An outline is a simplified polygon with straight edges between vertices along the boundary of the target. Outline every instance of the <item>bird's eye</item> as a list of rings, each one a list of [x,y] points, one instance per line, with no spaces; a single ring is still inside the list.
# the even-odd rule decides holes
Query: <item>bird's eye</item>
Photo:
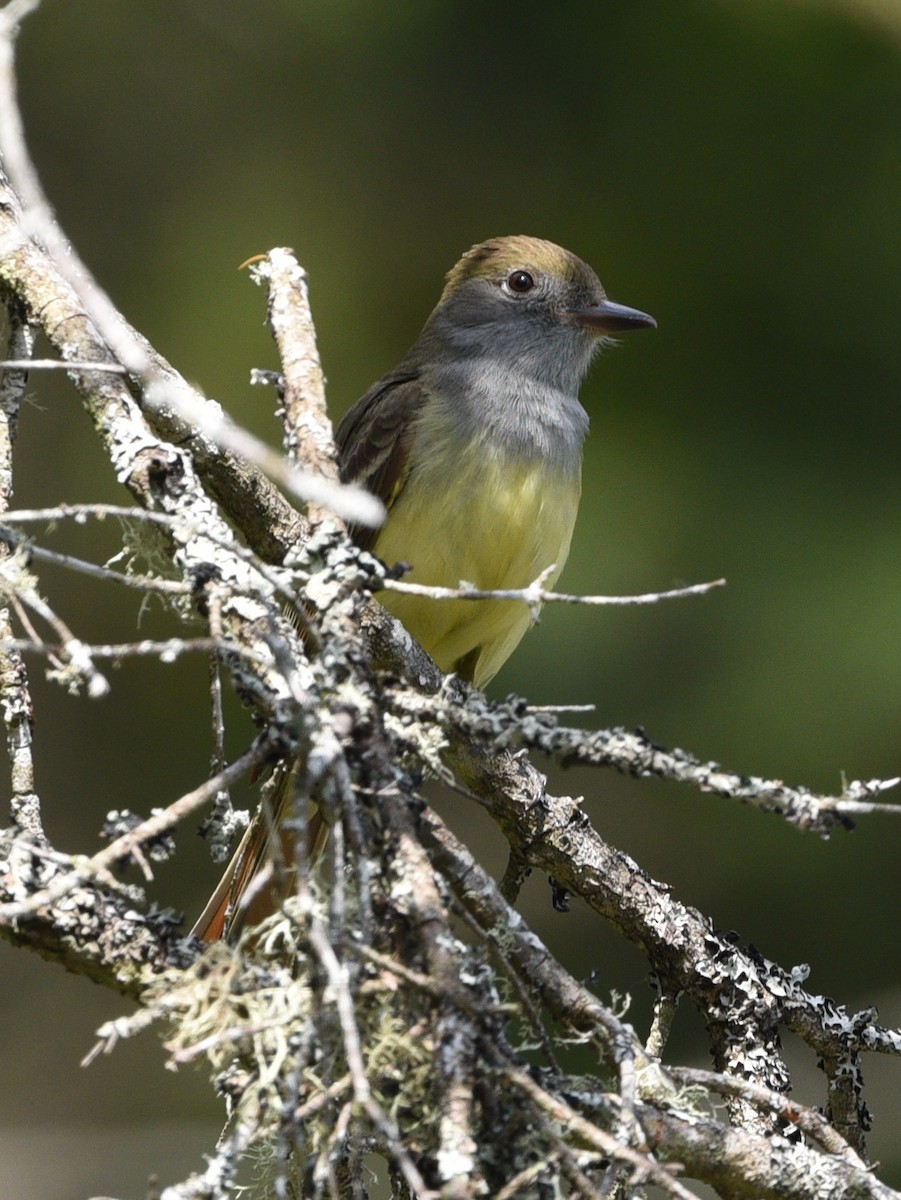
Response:
[[[534,281],[533,277],[529,272],[520,269],[512,272],[508,277],[506,282],[509,290],[514,293],[519,294],[524,294],[530,291],[534,286]]]

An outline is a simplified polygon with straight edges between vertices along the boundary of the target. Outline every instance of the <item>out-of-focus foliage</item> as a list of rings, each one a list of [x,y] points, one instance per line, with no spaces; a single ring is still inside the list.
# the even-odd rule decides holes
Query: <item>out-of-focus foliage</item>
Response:
[[[277,438],[270,397],[247,387],[249,367],[274,365],[259,294],[236,266],[272,244],[292,244],[310,271],[320,342],[336,415],[404,352],[438,295],[442,274],[466,246],[491,234],[528,232],[564,243],[596,266],[612,297],[654,313],[660,330],[625,341],[598,364],[583,394],[592,419],[582,516],[563,584],[573,591],[637,592],[726,575],[730,586],[707,598],[649,610],[550,610],[493,686],[546,702],[595,702],[598,724],[643,724],[657,739],[740,768],[836,791],[842,779],[898,774],[901,695],[901,350],[896,327],[901,304],[901,37],[887,4],[768,0],[579,0],[563,5],[398,0],[47,1],[20,39],[20,94],[34,157],[65,229],[129,318],[185,373],[257,431]],[[811,962],[811,985],[853,1005],[881,1001],[885,1021],[899,1020],[897,823],[869,817],[855,834],[817,843],[769,818],[667,787],[577,772],[551,781],[556,790],[583,791],[593,821],[680,895],[784,963]],[[39,784],[58,841],[87,849],[107,808],[156,804],[197,781],[209,755],[200,664],[124,669],[106,703],[74,702],[37,681]],[[180,1121],[174,1176],[187,1174],[209,1131],[187,1122],[215,1117],[197,1086],[159,1072],[157,1047],[128,1048],[79,1076],[75,1060],[118,1002],[7,950],[3,1052],[22,1072],[1,1122],[25,1121],[57,1148],[79,1120]],[[38,381],[23,423],[17,502],[122,498],[64,381]],[[576,971],[634,996],[637,1025],[648,1017],[644,963],[581,913],[552,914],[543,882],[528,890],[529,917]],[[146,1172],[166,1165],[152,1136],[120,1164],[109,1144],[85,1140],[84,1156],[47,1154],[39,1182],[14,1175],[18,1197],[139,1192]],[[85,636],[131,636],[135,602],[48,571],[47,583],[70,625]],[[897,1155],[897,1074],[873,1062],[876,1157]],[[196,908],[215,869],[188,844],[158,890]],[[455,798],[444,802],[458,827],[497,860],[497,840]],[[245,718],[232,704],[233,745],[248,735]]]

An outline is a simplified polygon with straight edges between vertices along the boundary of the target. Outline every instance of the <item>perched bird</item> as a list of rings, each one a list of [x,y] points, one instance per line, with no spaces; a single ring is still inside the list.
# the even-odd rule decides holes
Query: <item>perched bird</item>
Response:
[[[582,448],[589,421],[577,394],[596,350],[612,335],[657,325],[650,315],[610,301],[593,269],[573,254],[552,243],[525,235],[492,239],[472,247],[450,271],[441,298],[407,356],[350,408],[336,434],[341,479],[363,485],[385,503],[388,517],[380,530],[354,529],[354,539],[389,563],[411,563],[410,581],[454,588],[464,581],[486,590],[524,588],[550,567],[546,585],[554,583],[567,558],[580,497]],[[532,620],[528,605],[513,601],[438,600],[385,590],[378,596],[438,664],[483,688],[515,649]],[[282,807],[290,811],[289,771],[266,819],[255,819],[194,931],[208,940],[235,933],[242,923],[260,919],[262,907],[241,905],[242,894],[266,856],[272,830],[279,826]],[[285,844],[280,855],[289,865],[294,856]]]
[[[550,242],[524,235],[487,240],[468,251],[449,273],[440,300],[408,355],[357,402],[340,424],[337,435],[341,479],[364,485],[384,502],[389,513],[382,529],[355,531],[356,540],[389,563],[411,563],[410,581],[455,588],[463,581],[490,590],[523,588],[552,566],[546,585],[552,586],[566,561],[580,496],[582,448],[589,421],[577,395],[593,356],[607,335],[656,326],[653,317],[610,301],[594,271],[575,255]],[[446,601],[383,590],[378,597],[446,672],[453,671],[482,688],[491,680],[521,640],[531,621],[529,606],[513,601]]]

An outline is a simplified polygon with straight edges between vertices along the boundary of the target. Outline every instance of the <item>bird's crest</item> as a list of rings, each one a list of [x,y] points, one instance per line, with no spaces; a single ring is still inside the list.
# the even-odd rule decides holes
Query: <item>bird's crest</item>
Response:
[[[464,254],[447,275],[445,294],[454,290],[463,282],[472,278],[495,278],[518,268],[535,270],[567,281],[594,277],[594,272],[576,256],[554,243],[525,235],[515,235],[490,239],[474,246]]]

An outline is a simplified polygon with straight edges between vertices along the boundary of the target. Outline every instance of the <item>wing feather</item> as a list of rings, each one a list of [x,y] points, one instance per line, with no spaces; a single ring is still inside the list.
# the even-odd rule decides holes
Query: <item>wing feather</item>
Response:
[[[357,483],[378,497],[389,510],[405,483],[413,431],[413,418],[425,402],[426,395],[416,373],[392,375],[380,381],[353,406],[341,421],[336,434],[340,481]],[[365,549],[371,549],[379,531],[353,526],[350,531],[356,542]]]

